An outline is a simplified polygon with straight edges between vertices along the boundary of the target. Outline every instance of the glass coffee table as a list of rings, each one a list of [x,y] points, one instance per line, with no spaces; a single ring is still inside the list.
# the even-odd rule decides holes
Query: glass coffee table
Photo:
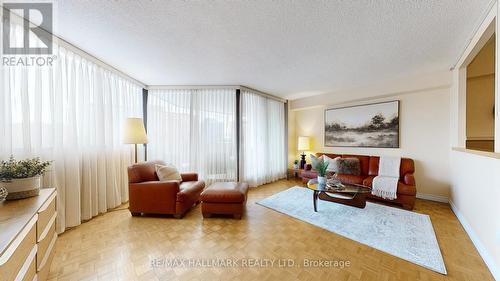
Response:
[[[362,185],[344,184],[344,187],[340,188],[331,188],[326,186],[326,184],[319,184],[317,179],[310,179],[307,184],[307,188],[308,188],[314,191],[313,196],[314,211],[317,212],[317,200],[319,199],[325,201],[333,202],[337,203],[351,206],[359,208],[365,208],[366,204],[366,200],[367,194],[371,193],[371,188]]]

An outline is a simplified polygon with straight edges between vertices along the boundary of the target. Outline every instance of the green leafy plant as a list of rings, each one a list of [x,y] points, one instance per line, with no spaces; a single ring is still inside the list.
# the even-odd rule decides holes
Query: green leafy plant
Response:
[[[39,157],[28,159],[21,160],[17,161],[12,155],[8,160],[4,160],[0,161],[0,181],[8,181],[12,179],[17,179],[34,177],[43,174],[51,164],[51,161],[41,161]]]
[[[316,171],[317,171],[319,176],[321,177],[325,177],[326,175],[327,170],[329,163],[330,162],[325,162],[323,158],[319,159],[316,165]]]
[[[294,164],[297,165],[299,162],[299,160],[294,160]]]

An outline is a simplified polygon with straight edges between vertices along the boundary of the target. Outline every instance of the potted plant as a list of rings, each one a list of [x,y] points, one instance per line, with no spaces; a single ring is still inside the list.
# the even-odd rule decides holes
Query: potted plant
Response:
[[[299,165],[299,160],[294,160],[294,166],[293,164],[294,169],[298,169]]]
[[[42,161],[38,158],[26,159],[18,161],[12,156],[6,161],[0,161],[0,186],[1,186],[7,189],[8,194],[6,199],[9,200],[25,198],[38,195],[41,183],[40,178],[50,165],[51,161]]]
[[[321,159],[319,159],[316,165],[316,170],[318,174],[318,175],[317,179],[319,184],[326,184],[326,174],[329,163],[327,160],[326,163],[322,157]]]

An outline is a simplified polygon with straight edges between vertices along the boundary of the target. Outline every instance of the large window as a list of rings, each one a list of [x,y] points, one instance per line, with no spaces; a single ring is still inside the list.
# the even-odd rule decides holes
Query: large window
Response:
[[[12,155],[17,158],[38,157],[53,161],[50,171],[43,178],[43,187],[56,187],[58,192],[57,201],[58,208],[57,231],[61,232],[68,227],[79,225],[82,220],[86,220],[128,201],[127,173],[125,168],[131,163],[132,155],[131,147],[122,143],[123,124],[127,117],[142,117],[142,87],[132,81],[104,68],[88,59],[84,55],[56,45],[54,51],[57,58],[52,66],[4,67],[0,69],[0,159],[5,159]],[[11,37],[22,38],[22,28],[13,25]]]
[[[237,120],[237,95],[235,89],[155,89],[148,92],[148,159],[159,159],[177,166],[181,172],[195,171],[209,184],[216,181],[246,181],[252,186],[256,186],[280,179],[286,176],[285,121],[285,110],[284,103],[246,90],[241,90],[240,101],[240,120]],[[237,131],[237,121],[241,125],[239,135]],[[239,154],[236,147],[239,141],[240,147]]]
[[[202,179],[209,183],[216,181],[235,181],[237,177],[237,162],[236,105],[236,95],[234,89],[170,89],[166,90],[150,90],[148,94],[148,159],[161,159],[176,166],[182,172],[197,172]]]
[[[286,173],[285,123],[285,110],[284,103],[279,101],[256,94],[249,91],[241,91],[241,143],[240,178],[252,186],[256,186],[277,180],[285,177]]]

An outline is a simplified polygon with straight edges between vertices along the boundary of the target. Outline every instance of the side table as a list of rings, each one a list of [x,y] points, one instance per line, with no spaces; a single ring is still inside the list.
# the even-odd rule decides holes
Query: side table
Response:
[[[301,172],[302,174],[303,169],[298,168],[296,169],[292,168],[288,168],[287,171],[287,180],[292,179],[299,179],[301,176]]]

